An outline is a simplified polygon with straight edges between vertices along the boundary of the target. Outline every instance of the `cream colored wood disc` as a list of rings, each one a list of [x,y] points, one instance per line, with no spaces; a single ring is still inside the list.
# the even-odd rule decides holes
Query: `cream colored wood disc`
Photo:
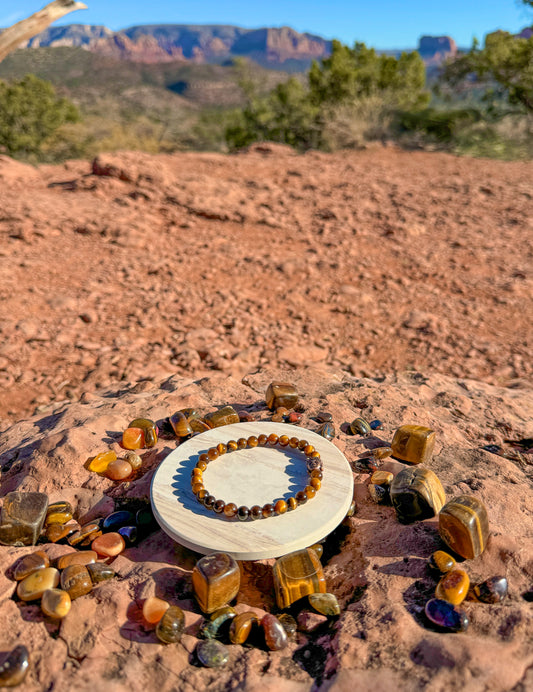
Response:
[[[334,445],[316,433],[297,426],[267,422],[248,422],[219,427],[193,437],[180,445],[163,460],[152,479],[151,500],[154,514],[162,529],[180,544],[200,553],[225,552],[240,560],[271,559],[309,546],[327,536],[345,517],[353,498],[353,476],[348,461]],[[219,443],[271,433],[305,439],[320,452],[324,467],[322,485],[315,497],[293,511],[264,519],[243,522],[209,511],[198,502],[191,489],[191,474],[200,454]],[[288,498],[309,484],[305,455],[301,451],[277,445],[244,449],[226,454],[211,462],[204,473],[204,484],[208,491],[218,499],[249,507]]]

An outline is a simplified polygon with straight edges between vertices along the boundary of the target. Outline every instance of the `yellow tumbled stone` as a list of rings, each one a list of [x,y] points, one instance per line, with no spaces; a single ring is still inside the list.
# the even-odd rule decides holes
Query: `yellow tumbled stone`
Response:
[[[47,589],[54,588],[59,584],[59,572],[57,569],[48,567],[34,572],[18,583],[17,594],[21,600],[26,601],[38,600]]]
[[[470,580],[468,575],[464,570],[454,569],[443,576],[436,587],[435,596],[451,603],[458,606],[466,597],[470,584]]]
[[[95,456],[95,457],[88,461],[87,470],[98,473],[105,473],[110,463],[116,460],[117,456],[115,452],[111,450],[101,453]]]
[[[385,471],[379,470],[373,473],[371,477],[370,482],[373,484],[387,486],[391,483],[394,477],[393,473]]]
[[[55,588],[45,590],[42,596],[41,607],[44,614],[55,619],[62,619],[67,615],[71,608],[71,599],[69,593],[61,589]]]

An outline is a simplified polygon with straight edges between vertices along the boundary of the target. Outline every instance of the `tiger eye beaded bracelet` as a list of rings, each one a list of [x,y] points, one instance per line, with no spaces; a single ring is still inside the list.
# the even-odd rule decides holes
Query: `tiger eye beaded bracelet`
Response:
[[[193,492],[198,500],[204,507],[228,518],[237,517],[240,521],[255,520],[283,514],[296,508],[314,497],[321,486],[322,474],[322,463],[319,452],[305,440],[273,433],[268,436],[264,434],[236,440],[231,440],[225,444],[221,443],[201,454],[195,468],[192,472],[191,483]],[[228,503],[216,498],[208,492],[203,483],[203,473],[210,462],[227,453],[241,449],[271,446],[289,447],[302,451],[307,459],[307,469],[309,476],[309,483],[305,488],[286,500],[282,499],[261,506],[255,505],[250,508],[243,506],[237,507],[236,503]]]

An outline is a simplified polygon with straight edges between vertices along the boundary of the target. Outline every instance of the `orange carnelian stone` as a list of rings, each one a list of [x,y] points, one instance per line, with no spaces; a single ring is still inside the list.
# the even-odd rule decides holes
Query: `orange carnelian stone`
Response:
[[[143,616],[146,621],[151,624],[157,624],[161,619],[169,607],[169,603],[156,597],[149,597],[144,601],[142,611]]]
[[[122,446],[126,449],[133,450],[143,448],[145,445],[145,431],[140,428],[128,428],[123,432],[122,441]]]

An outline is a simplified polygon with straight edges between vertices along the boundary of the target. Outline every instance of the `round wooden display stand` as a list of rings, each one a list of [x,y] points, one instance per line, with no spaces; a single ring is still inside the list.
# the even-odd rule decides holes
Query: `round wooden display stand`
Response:
[[[264,422],[248,422],[219,427],[193,437],[180,445],[164,459],[153,477],[151,488],[152,509],[161,528],[177,542],[199,553],[225,552],[240,560],[276,558],[293,551],[307,547],[327,536],[345,517],[353,498],[353,478],[350,466],[343,454],[331,443],[316,433],[293,425]],[[314,498],[286,514],[253,521],[240,522],[236,519],[228,519],[203,507],[192,493],[190,477],[200,454],[218,443],[262,433],[268,435],[273,432],[305,439],[320,452],[324,467],[322,486]],[[211,462],[204,474],[205,487],[217,498],[240,505],[262,505],[294,494],[308,484],[305,454],[289,447],[267,446],[234,451]]]

